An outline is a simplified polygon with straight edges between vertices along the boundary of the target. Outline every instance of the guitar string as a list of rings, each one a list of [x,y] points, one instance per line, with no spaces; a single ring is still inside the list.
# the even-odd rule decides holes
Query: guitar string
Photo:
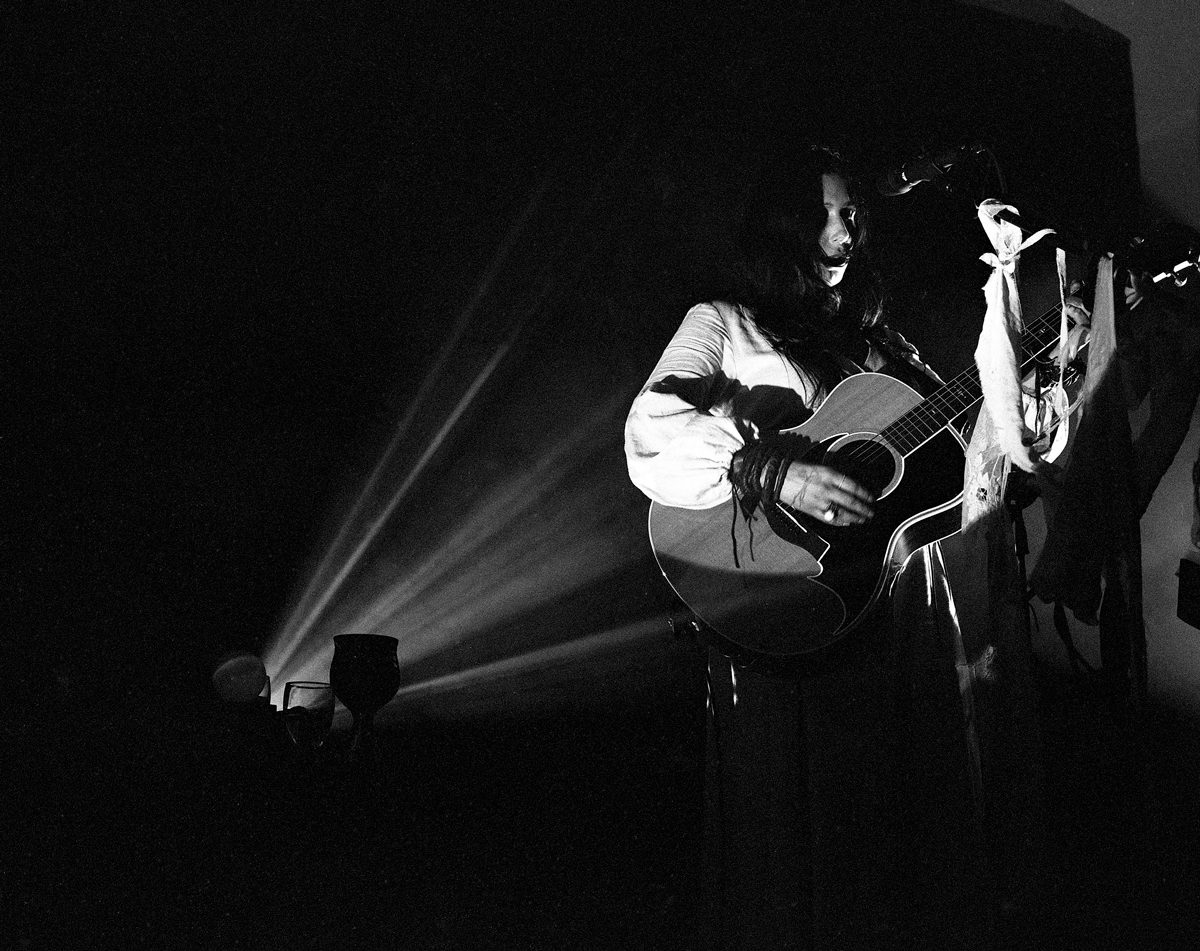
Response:
[[[925,400],[883,429],[878,435],[898,444],[903,453],[908,453],[943,428],[955,417],[970,408],[980,397],[978,376],[973,367],[963,371]],[[1042,340],[1040,335],[1058,321],[1060,306],[1056,304],[1029,324],[1022,340],[1022,349],[1039,352],[1052,342]],[[847,454],[846,458],[860,462],[888,452],[873,439]]]
[[[977,402],[982,395],[978,374],[974,368],[968,368],[957,375],[924,400],[879,432],[877,436],[900,447],[902,456],[913,451]],[[1042,334],[1057,329],[1061,314],[1061,305],[1055,304],[1027,325],[1021,341],[1022,350],[1036,356],[1052,345],[1053,335],[1043,341]],[[841,458],[859,465],[868,465],[891,454],[886,445],[874,439],[864,441]]]
[[[902,433],[906,436],[916,435],[919,441],[907,451],[929,438],[976,402],[981,396],[978,375],[973,369],[962,372],[920,404],[885,428],[884,432]],[[1057,304],[1029,324],[1021,342],[1023,350],[1032,352],[1036,355],[1052,343],[1052,339],[1042,340],[1042,334],[1048,330],[1055,330],[1061,308]]]
[[[929,397],[881,431],[878,435],[891,442],[896,443],[903,453],[907,454],[947,425],[956,416],[965,411],[980,398],[978,377],[973,368],[963,371]],[[1050,343],[1041,339],[1041,334],[1050,328],[1051,318],[1057,318],[1061,308],[1057,304],[1029,324],[1022,340],[1022,349],[1031,349],[1030,343],[1039,351]],[[873,462],[891,453],[875,439],[863,442],[843,458],[860,464]]]
[[[954,418],[971,407],[981,396],[975,389],[980,388],[977,371],[972,367],[962,371],[924,400],[880,431],[877,435],[902,449],[902,455],[909,453],[950,423]],[[1035,355],[1050,345],[1051,341],[1043,342],[1040,337],[1060,315],[1062,306],[1055,304],[1027,326],[1021,342],[1023,351],[1034,349]],[[887,448],[876,439],[862,441],[841,459],[864,468],[891,454]],[[936,408],[937,401],[944,401],[944,406]],[[911,445],[907,445],[908,440],[916,438]]]
[[[955,387],[961,387],[967,382],[977,386],[977,378],[970,369],[960,374],[920,404],[889,425],[880,435],[894,428],[907,434],[910,429],[924,440],[930,437],[957,415],[970,407],[980,396],[972,394],[971,400],[950,414],[944,422],[939,422],[935,415],[929,414],[928,421],[938,424],[933,429],[924,434],[918,422],[910,426],[905,421],[906,417],[913,416],[914,420],[923,415],[923,406],[932,406],[940,399],[949,400],[948,392]],[[1051,345],[1057,334],[1062,305],[1055,304],[1027,326],[1022,341],[1022,348],[1035,356]],[[1184,265],[1199,266],[1185,259],[1169,273],[1174,273]],[[1167,271],[1155,277],[1156,282],[1168,276]],[[1043,340],[1040,336],[1047,331],[1051,332],[1049,339]]]
[[[909,438],[916,436],[918,440],[904,452],[910,452],[945,426],[956,416],[965,411],[979,399],[981,394],[973,391],[979,387],[978,375],[972,368],[962,372],[929,397],[877,434],[886,438],[887,434]],[[1037,354],[1050,346],[1057,332],[1061,310],[1061,304],[1055,304],[1027,325],[1021,342],[1023,350]],[[1054,334],[1044,341],[1040,336],[1049,330]],[[850,453],[846,458],[862,460],[862,456]],[[1185,259],[1181,264],[1197,266],[1195,262]],[[870,442],[880,452],[885,452],[878,443]],[[960,406],[956,406],[965,396],[970,398]],[[1165,272],[1156,277],[1156,281],[1169,275]],[[938,401],[943,401],[945,405],[937,408]],[[962,392],[961,396],[954,395],[956,390]],[[1182,265],[1175,265],[1177,271]]]
[[[948,384],[894,423],[889,427],[909,435],[916,434],[922,441],[935,433],[968,408],[981,397],[981,388],[976,370],[970,369],[959,374]],[[1061,307],[1056,304],[1028,325],[1021,341],[1023,350],[1037,354],[1053,343],[1053,337],[1043,339],[1045,331],[1054,331],[1056,336]],[[954,407],[951,413],[944,406],[937,415],[927,408],[936,407],[939,402],[945,402],[948,407]],[[906,423],[906,417],[912,417],[912,421]],[[960,391],[959,395],[951,391]]]

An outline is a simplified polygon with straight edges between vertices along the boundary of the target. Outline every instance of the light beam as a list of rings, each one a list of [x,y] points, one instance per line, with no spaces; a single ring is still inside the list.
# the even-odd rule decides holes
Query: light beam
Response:
[[[607,176],[598,175],[557,190],[555,204],[544,201],[554,179],[548,178],[514,223],[409,408],[357,496],[296,605],[264,654],[277,694],[291,679],[327,680],[333,635],[346,632],[387,634],[398,638],[401,669],[423,664],[405,696],[427,695],[430,683],[464,686],[568,661],[602,656],[604,646],[664,631],[660,616],[630,628],[628,606],[604,606],[601,585],[647,553],[643,509],[631,516],[627,481],[620,438],[630,394],[601,384],[600,392],[578,392],[568,372],[557,377],[539,362],[494,404],[482,399],[499,368],[512,360],[519,337],[536,316],[554,315],[601,248],[603,229],[586,220]],[[417,482],[443,470],[432,465],[435,456],[452,461],[455,475],[424,512],[404,503],[418,496]],[[532,280],[499,280],[503,263],[515,258],[536,270]],[[453,457],[446,456],[454,430],[470,415],[478,443],[457,440]],[[571,605],[588,604],[587,617],[567,617]],[[562,643],[564,638],[584,640],[579,646]]]

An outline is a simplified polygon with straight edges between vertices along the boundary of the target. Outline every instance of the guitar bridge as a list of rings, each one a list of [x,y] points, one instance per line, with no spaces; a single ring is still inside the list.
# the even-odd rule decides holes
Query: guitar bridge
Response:
[[[829,542],[815,531],[810,530],[790,508],[781,503],[776,503],[767,514],[768,523],[773,531],[783,539],[805,550],[818,564],[830,548]]]

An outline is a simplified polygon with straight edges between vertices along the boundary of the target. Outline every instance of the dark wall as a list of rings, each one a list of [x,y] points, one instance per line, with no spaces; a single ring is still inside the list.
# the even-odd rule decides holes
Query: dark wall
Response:
[[[673,3],[626,12],[610,4],[533,4],[518,12],[442,3],[422,12],[320,3],[193,12],[137,3],[81,13],[32,4],[6,15],[5,50],[18,112],[7,190],[14,229],[2,240],[15,348],[3,357],[18,465],[20,643],[98,700],[203,687],[212,658],[231,647],[261,648],[289,607],[338,513],[418,389],[446,331],[465,310],[502,238],[539,186],[548,191],[448,366],[475,367],[517,308],[534,300],[515,346],[479,406],[456,430],[398,522],[437,535],[430,518],[457,474],[500,478],[525,446],[606,397],[626,405],[711,269],[756,166],[800,139],[836,142],[874,170],[926,146],[979,140],[992,145],[1014,203],[1094,242],[1121,227],[1137,174],[1127,44],[1080,31],[1059,31],[952,4],[789,4],[784,14]],[[896,322],[935,359],[961,366],[980,320],[981,244],[972,204],[999,186],[987,168],[962,175],[949,195],[931,187],[878,203],[883,270],[892,283]],[[595,530],[630,549],[628,564],[597,591],[577,593],[594,624],[662,611],[669,601],[641,543],[645,502],[624,479],[618,408],[593,441],[587,479],[606,485],[621,524]],[[505,654],[507,639],[441,654],[428,672]],[[521,619],[529,645],[557,637],[556,610]],[[403,543],[393,530],[378,550]]]

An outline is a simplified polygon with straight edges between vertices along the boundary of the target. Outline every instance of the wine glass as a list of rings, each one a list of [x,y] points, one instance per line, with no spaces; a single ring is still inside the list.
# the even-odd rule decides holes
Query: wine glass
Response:
[[[394,697],[400,685],[401,679],[397,655],[398,639],[389,636],[368,634],[343,634],[334,637],[334,652],[330,668],[330,679],[335,696],[351,711],[353,720],[349,754],[351,759],[369,758],[374,714]]]
[[[285,728],[294,745],[307,757],[311,757],[321,748],[331,729],[334,711],[334,694],[331,684],[323,682],[298,681],[286,683],[283,700],[283,713]]]

